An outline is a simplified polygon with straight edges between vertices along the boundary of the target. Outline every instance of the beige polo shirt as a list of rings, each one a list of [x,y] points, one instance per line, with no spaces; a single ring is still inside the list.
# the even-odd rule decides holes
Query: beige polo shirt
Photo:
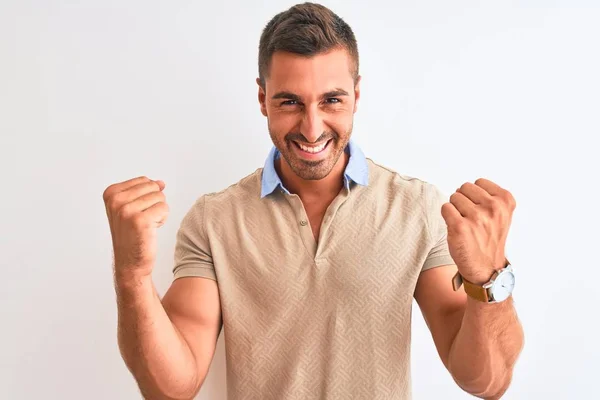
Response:
[[[280,186],[268,195],[261,194],[263,167],[221,192],[201,195],[185,216],[178,231],[175,255],[174,278],[200,277],[217,280],[221,301],[226,357],[228,399],[286,400],[317,399],[411,399],[410,357],[411,313],[415,286],[420,272],[429,268],[454,263],[448,252],[446,237],[446,225],[441,215],[441,206],[447,199],[434,185],[412,177],[404,176],[365,158],[363,163],[368,170],[368,184],[347,183],[328,209],[323,220],[318,243],[314,239],[301,199]]]

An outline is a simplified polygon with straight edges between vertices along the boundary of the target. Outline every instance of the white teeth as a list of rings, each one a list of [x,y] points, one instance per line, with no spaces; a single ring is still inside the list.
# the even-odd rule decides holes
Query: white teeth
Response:
[[[319,146],[313,147],[308,147],[298,143],[298,144],[303,151],[311,153],[317,153],[323,150],[327,144],[329,142],[325,142],[325,143]]]

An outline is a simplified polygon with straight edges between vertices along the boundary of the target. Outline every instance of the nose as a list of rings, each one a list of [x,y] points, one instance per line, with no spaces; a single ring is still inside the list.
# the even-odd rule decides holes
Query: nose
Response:
[[[323,134],[324,130],[324,124],[323,117],[320,113],[318,107],[306,107],[303,117],[301,122],[300,131],[307,140],[312,143],[319,139],[319,137]]]

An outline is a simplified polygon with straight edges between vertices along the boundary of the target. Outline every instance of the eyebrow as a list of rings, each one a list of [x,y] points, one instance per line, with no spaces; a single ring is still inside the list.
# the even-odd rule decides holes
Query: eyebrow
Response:
[[[301,97],[293,93],[285,91],[281,91],[272,96],[272,100],[281,99],[285,99],[299,101],[301,100]],[[321,95],[321,99],[343,96],[348,96],[348,92],[340,88],[335,89],[325,93]]]

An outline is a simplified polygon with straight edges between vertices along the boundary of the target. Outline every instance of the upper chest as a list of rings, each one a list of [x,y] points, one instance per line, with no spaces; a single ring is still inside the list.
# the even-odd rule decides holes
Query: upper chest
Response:
[[[420,264],[424,261],[430,244],[426,224],[420,211],[395,204],[389,204],[373,201],[362,201],[343,195],[336,198],[325,210],[316,210],[311,220],[311,207],[304,207],[298,196],[288,196],[265,208],[258,207],[231,214],[212,222],[209,231],[213,261],[222,290],[235,290],[241,296],[258,296],[284,299],[297,298],[334,291],[373,290],[385,291],[395,287],[405,286],[416,280]],[[319,218],[319,241],[310,227]]]

